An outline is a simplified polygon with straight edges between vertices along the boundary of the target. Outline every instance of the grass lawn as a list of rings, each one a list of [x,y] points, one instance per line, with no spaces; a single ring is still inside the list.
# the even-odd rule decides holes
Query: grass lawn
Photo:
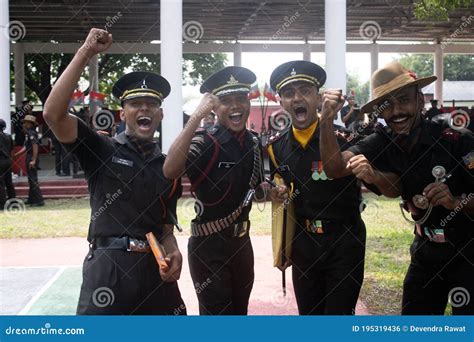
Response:
[[[365,269],[365,278],[361,296],[371,314],[399,314],[400,310],[403,279],[409,263],[409,246],[413,238],[412,229],[408,223],[403,220],[398,205],[398,201],[370,195],[366,195],[365,199],[367,207],[363,214],[367,227],[367,245]],[[48,200],[45,207],[31,208],[27,207],[25,211],[12,213],[0,213],[0,238],[32,238],[80,236],[86,238],[90,214],[89,199],[83,199],[67,200]],[[259,210],[255,202],[251,213],[252,229],[252,235],[269,235],[271,230],[271,207],[268,202],[263,209],[263,203],[257,204],[263,211]],[[193,201],[189,199],[181,199],[179,203],[178,214],[181,224],[185,231],[179,234],[189,234],[189,224],[194,214]]]

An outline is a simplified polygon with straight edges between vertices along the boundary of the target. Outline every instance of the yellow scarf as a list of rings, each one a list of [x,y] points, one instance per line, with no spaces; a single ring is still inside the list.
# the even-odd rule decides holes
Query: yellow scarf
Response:
[[[318,125],[319,120],[316,120],[314,123],[307,128],[302,130],[299,130],[292,126],[293,134],[295,138],[300,144],[303,148],[307,148],[306,147],[313,135]]]

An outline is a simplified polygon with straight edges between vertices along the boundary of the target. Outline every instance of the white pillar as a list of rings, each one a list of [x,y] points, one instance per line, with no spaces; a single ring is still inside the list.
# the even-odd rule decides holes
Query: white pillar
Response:
[[[98,56],[96,55],[89,60],[89,78],[90,86],[89,84],[90,91],[93,91],[98,92]],[[95,114],[98,109],[95,103],[89,103],[89,110],[91,114]]]
[[[182,75],[182,43],[183,39],[182,32],[182,0],[161,0],[160,13],[160,35],[161,73],[169,82],[171,86],[171,94],[164,100],[163,105],[164,118],[162,124],[162,150],[166,153],[175,138],[183,128]]]
[[[21,105],[22,101],[25,96],[25,76],[24,67],[25,69],[24,60],[24,52],[23,43],[17,43],[13,44],[14,62],[14,73],[15,95],[15,102],[16,106]]]
[[[345,92],[346,86],[346,63],[345,59],[346,51],[346,0],[325,0],[325,51],[326,63],[325,67],[327,75],[326,88],[341,88]],[[341,124],[339,113],[336,122],[337,123]]]
[[[235,46],[235,50],[233,55],[234,57],[234,66],[242,66],[242,47],[240,43],[236,43]]]
[[[379,45],[375,42],[373,42],[370,49],[371,69],[371,75],[379,68],[378,64],[379,50]],[[372,99],[372,83],[370,80],[370,93],[369,98]]]
[[[6,127],[5,132],[11,132],[10,99],[10,40],[8,34],[5,34],[5,30],[8,30],[9,22],[9,0],[0,0],[0,30],[3,32],[0,32],[0,102],[0,118],[6,122]]]
[[[311,61],[311,45],[307,42],[306,42],[303,49],[303,60],[306,61]]]
[[[90,89],[96,91],[98,91],[98,83],[99,85],[98,76],[98,56],[96,55],[89,60],[89,75]]]
[[[443,80],[444,76],[443,63],[444,56],[443,55],[443,51],[440,44],[439,43],[435,45],[434,68],[435,72],[435,76],[437,76],[437,81],[436,79],[435,84],[434,99],[438,100],[438,104],[441,105],[443,104]]]

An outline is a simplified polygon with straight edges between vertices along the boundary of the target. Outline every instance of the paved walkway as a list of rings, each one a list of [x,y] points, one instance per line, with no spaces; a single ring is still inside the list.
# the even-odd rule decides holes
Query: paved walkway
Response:
[[[14,239],[0,240],[0,304],[0,314],[74,314],[81,282],[81,266],[88,249],[88,242],[83,238],[52,238],[50,239]],[[296,315],[297,311],[291,278],[291,270],[287,270],[287,294],[285,298],[282,294],[281,285],[281,272],[272,266],[271,236],[254,236],[252,240],[255,257],[255,281],[249,305],[249,315]],[[198,305],[186,258],[187,242],[187,236],[177,236],[178,243],[184,257],[182,274],[179,283],[180,289],[190,315],[198,315]],[[355,313],[366,316],[368,313],[363,304],[359,302]]]

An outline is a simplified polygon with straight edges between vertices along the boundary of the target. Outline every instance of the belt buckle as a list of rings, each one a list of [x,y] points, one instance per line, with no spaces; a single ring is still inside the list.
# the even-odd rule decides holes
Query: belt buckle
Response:
[[[136,239],[131,239],[130,237],[129,241],[127,251],[136,252],[147,252],[150,250],[149,249],[145,241],[140,240]]]
[[[246,222],[239,223],[234,226],[234,230],[233,237],[237,237],[239,238],[244,237],[248,230],[248,221],[244,221]],[[240,226],[241,224],[241,228]]]
[[[444,229],[437,228],[435,229],[430,229],[427,227],[425,227],[424,230],[425,235],[426,235],[431,242],[438,243],[446,243],[446,240],[445,236]]]
[[[311,220],[313,221],[307,220],[307,224],[306,227],[309,232],[313,233],[320,234],[324,233],[323,225],[321,220]]]

